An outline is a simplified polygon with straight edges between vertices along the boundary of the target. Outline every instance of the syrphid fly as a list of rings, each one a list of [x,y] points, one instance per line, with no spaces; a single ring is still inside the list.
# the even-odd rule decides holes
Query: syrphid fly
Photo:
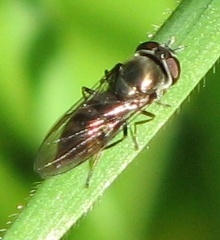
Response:
[[[158,101],[168,88],[178,81],[180,74],[180,64],[175,54],[174,50],[170,49],[170,44],[160,44],[156,42],[150,41],[140,44],[136,49],[134,56],[129,60],[123,63],[118,63],[109,71],[105,71],[105,75],[93,89],[82,87],[82,99],[71,108],[55,125],[49,132],[40,147],[34,168],[43,178],[63,173],[71,169],[76,167],[87,160],[90,160],[90,169],[86,183],[88,185],[95,165],[102,150],[109,148],[120,142],[127,136],[128,128],[128,122],[134,114],[141,113],[152,118],[155,116],[145,110],[154,100]],[[121,129],[123,132],[123,137],[115,142],[112,140]],[[136,144],[135,138],[133,133],[133,138]]]

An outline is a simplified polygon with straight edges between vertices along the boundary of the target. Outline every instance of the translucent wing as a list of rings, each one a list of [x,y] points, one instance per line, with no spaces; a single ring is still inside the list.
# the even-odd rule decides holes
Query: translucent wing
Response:
[[[34,167],[37,172],[44,178],[64,172],[78,165],[87,159],[92,154],[100,150],[101,146],[101,141],[98,139],[105,136],[100,136],[103,132],[103,121],[97,121],[98,116],[96,112],[92,117],[91,113],[94,107],[95,102],[90,101],[106,91],[117,73],[117,69],[113,68],[110,72],[106,72],[105,77],[100,80],[92,89],[88,89],[84,93],[88,95],[79,100],[76,104],[71,107],[52,128],[47,135],[40,147]],[[114,100],[110,100],[109,105],[116,101]],[[95,134],[90,134],[90,130],[96,132]],[[89,146],[91,142],[94,146]]]

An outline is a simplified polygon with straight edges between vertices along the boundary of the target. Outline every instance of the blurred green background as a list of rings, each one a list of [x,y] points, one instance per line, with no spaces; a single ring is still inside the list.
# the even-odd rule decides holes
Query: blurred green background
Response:
[[[159,26],[177,6],[177,0],[134,1],[114,0],[104,2],[68,0],[42,1],[13,0],[11,1],[1,1],[0,6],[0,228],[7,228],[6,222],[12,219],[9,215],[19,212],[16,206],[26,204],[30,191],[39,178],[32,170],[37,150],[47,131],[58,117],[64,113],[81,95],[81,86],[91,86],[101,78],[105,69],[110,69],[118,62],[123,61],[130,57],[138,43],[147,39],[147,34],[155,32],[153,24]],[[220,239],[220,164],[219,160],[220,150],[220,100],[219,96],[220,78],[219,62],[215,67],[216,71],[212,70],[180,110],[150,143],[150,148],[142,152],[139,158],[126,170],[88,214],[66,235],[64,239],[115,239],[119,240],[148,239]]]

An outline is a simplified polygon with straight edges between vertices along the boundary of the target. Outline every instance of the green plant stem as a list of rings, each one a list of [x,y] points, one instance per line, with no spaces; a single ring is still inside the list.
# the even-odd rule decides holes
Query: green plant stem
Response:
[[[88,171],[88,165],[84,164],[73,170],[66,173],[49,179],[43,182],[34,196],[30,200],[27,206],[7,232],[4,238],[6,240],[41,239],[60,239],[77,220],[88,211],[97,199],[102,195],[104,191],[117,177],[134,159],[138,152],[145,147],[152,138],[178,108],[218,59],[220,54],[220,0],[184,0],[179,6],[173,14],[156,34],[154,40],[161,42],[166,42],[172,36],[176,38],[175,46],[184,45],[185,49],[178,53],[182,68],[182,74],[181,78],[177,84],[169,90],[167,94],[163,97],[162,101],[172,105],[172,107],[164,108],[155,104],[149,107],[148,111],[155,113],[157,117],[154,121],[142,126],[142,130],[138,134],[140,150],[136,151],[132,148],[132,140],[128,138],[123,143],[116,147],[104,152],[96,168],[89,188],[85,189],[85,181]]]

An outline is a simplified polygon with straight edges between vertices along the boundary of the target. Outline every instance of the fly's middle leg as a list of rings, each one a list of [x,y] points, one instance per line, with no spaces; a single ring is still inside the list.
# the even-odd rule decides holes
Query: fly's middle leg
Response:
[[[116,145],[124,140],[128,135],[128,127],[136,150],[138,150],[139,146],[138,147],[137,134],[137,126],[151,121],[155,118],[155,116],[154,114],[144,110],[142,110],[141,113],[142,114],[150,118],[145,120],[139,121],[134,123],[134,131],[130,126],[129,128],[127,122],[124,123],[123,128],[123,137],[120,139],[106,146],[103,150],[108,149]]]
[[[139,121],[134,123],[134,131],[132,131],[131,127],[130,129],[131,135],[134,143],[135,145],[135,149],[137,150],[139,148],[137,138],[137,126],[143,124],[144,124],[151,121],[155,118],[155,115],[154,114],[144,110],[142,110],[141,113],[142,114],[150,118],[145,120]]]

